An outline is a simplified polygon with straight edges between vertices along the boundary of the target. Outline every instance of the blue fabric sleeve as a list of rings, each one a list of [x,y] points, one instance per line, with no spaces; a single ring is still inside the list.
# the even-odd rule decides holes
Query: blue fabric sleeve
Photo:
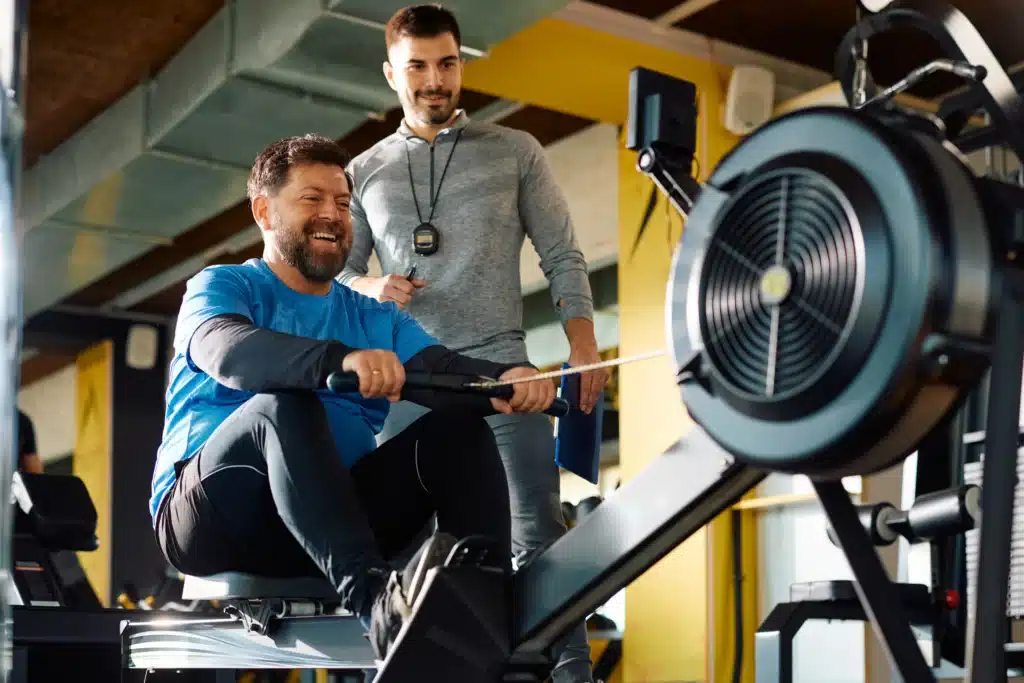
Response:
[[[400,310],[393,303],[394,316],[393,351],[399,358],[400,362],[404,364],[427,347],[439,345],[438,341],[424,330],[422,326],[409,314]]]
[[[184,356],[189,366],[193,371],[202,372],[194,363],[189,352],[189,347],[193,336],[198,328],[205,322],[215,317],[225,315],[238,315],[252,321],[250,289],[247,281],[231,267],[213,266],[203,270],[188,281],[178,316],[175,331],[175,349]]]

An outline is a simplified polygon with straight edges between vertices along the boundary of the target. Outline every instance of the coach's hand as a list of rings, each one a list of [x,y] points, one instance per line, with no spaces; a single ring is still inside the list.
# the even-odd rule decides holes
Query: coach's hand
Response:
[[[416,291],[426,284],[425,280],[418,278],[408,278],[398,275],[393,274],[379,277],[361,277],[355,284],[355,288],[361,293],[382,302],[394,301],[400,308],[405,308],[411,300]]]
[[[356,373],[359,378],[359,393],[366,398],[386,397],[391,402],[398,402],[405,380],[405,371],[397,355],[390,351],[369,349],[350,352],[344,357],[342,370]]]
[[[508,400],[496,398],[490,398],[492,405],[497,412],[506,414],[517,413],[540,413],[547,409],[553,401],[556,393],[554,385],[551,381],[545,380],[530,382],[525,382],[513,385],[514,395]],[[514,367],[505,372],[497,379],[508,380],[529,377],[540,374],[538,370],[530,367]]]

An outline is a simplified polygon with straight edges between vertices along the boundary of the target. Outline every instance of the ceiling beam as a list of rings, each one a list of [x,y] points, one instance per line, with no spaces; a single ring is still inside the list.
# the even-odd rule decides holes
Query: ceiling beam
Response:
[[[663,26],[659,22],[582,0],[573,0],[563,9],[553,14],[552,18],[586,27],[622,38],[668,51],[728,66],[749,65],[761,66],[775,73],[777,86],[789,97],[825,85],[832,79],[832,75],[824,71],[747,48],[679,28]]]
[[[19,381],[19,388],[24,388],[75,363],[78,354],[65,352],[58,353],[52,352],[39,353],[21,362]]]
[[[670,10],[655,18],[655,23],[664,26],[671,26],[686,19],[711,6],[717,3],[720,0],[686,0]]]

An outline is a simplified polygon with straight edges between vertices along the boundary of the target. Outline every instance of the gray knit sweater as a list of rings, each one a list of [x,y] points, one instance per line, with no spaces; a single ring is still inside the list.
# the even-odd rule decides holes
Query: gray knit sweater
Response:
[[[384,273],[406,275],[414,265],[427,285],[416,292],[407,310],[445,346],[465,354],[503,363],[527,361],[523,326],[520,257],[524,239],[530,237],[550,286],[551,298],[562,320],[592,317],[593,305],[585,261],[577,243],[567,203],[557,185],[540,143],[530,134],[494,124],[470,121],[463,111],[452,126],[438,135],[433,144],[417,136],[403,123],[398,130],[353,160],[349,168],[355,183],[352,210],[354,236],[352,252],[339,281],[345,285],[366,273],[369,256],[375,249]],[[416,255],[412,243],[413,230],[428,218],[440,233],[440,249],[432,255]],[[432,188],[437,197],[432,220],[430,201]],[[410,161],[414,184],[410,186]]]

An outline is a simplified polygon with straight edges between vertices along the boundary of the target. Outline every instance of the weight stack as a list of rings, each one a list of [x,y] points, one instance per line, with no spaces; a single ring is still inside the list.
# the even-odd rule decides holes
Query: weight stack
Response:
[[[1020,458],[1022,451],[1018,449],[1017,468],[1018,483],[1016,487],[1012,529],[1011,552],[1007,607],[1007,616],[1014,619],[1024,618],[1024,458]],[[966,533],[966,557],[968,577],[968,607],[975,604],[975,590],[978,568],[980,530],[976,528]],[[982,485],[982,461],[964,464],[964,484]]]

